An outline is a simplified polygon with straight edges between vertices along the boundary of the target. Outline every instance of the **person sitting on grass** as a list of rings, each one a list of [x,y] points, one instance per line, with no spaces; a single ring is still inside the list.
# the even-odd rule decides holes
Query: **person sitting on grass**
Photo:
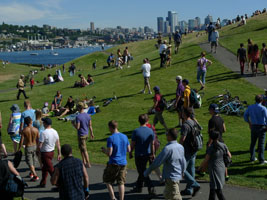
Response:
[[[89,85],[93,85],[94,83],[94,79],[93,81],[92,75],[88,74],[87,77],[87,81]]]
[[[60,91],[57,91],[57,94],[55,96],[51,106],[51,111],[53,111],[60,108],[62,103],[62,95]]]
[[[114,55],[111,53],[107,60],[108,67],[110,67],[112,65],[113,66],[115,64]]]
[[[87,113],[88,114],[92,116],[92,115],[96,114],[96,107],[94,105],[94,101],[90,101],[89,103],[89,107]]]
[[[73,113],[75,104],[73,100],[72,96],[69,96],[69,97],[66,104],[63,108],[60,109],[60,112],[62,112],[60,116],[58,117],[62,117],[66,115],[67,114],[71,114]]]

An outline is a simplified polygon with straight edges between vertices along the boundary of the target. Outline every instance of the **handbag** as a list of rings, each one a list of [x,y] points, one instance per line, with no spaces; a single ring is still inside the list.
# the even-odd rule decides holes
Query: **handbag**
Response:
[[[224,152],[223,157],[224,163],[226,168],[230,167],[232,163],[232,161],[229,155],[228,156],[228,152],[226,148],[224,148]]]

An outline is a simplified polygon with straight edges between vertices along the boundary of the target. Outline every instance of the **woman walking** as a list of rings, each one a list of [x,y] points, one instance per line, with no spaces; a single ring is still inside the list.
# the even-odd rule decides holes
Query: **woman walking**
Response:
[[[14,153],[17,152],[17,144],[21,143],[20,142],[21,137],[19,132],[20,128],[21,118],[21,113],[18,105],[14,103],[10,109],[12,111],[12,115],[11,113],[8,127],[8,134],[10,135],[11,139],[13,142]]]
[[[258,69],[258,65],[260,61],[260,53],[259,48],[257,44],[256,43],[253,47],[252,55],[251,60],[251,66],[252,74],[253,76],[257,76]]]
[[[253,49],[253,43],[251,39],[248,39],[247,51],[248,55],[247,54],[248,62],[248,67],[247,72],[249,72],[249,70],[251,62]]]
[[[207,67],[211,65],[212,63],[211,61],[205,58],[206,54],[205,52],[201,52],[201,57],[202,58],[198,59],[197,66],[197,79],[201,86],[200,90],[204,89],[205,87],[205,80],[207,69]]]
[[[224,155],[228,154],[229,158],[231,155],[227,147],[224,143],[219,142],[218,140],[220,133],[217,131],[213,131],[209,133],[210,139],[213,141],[211,145],[207,150],[207,153],[205,159],[202,163],[200,167],[200,171],[205,171],[208,165],[208,169],[210,178],[210,189],[209,200],[214,200],[216,199],[215,195],[217,194],[218,199],[221,200],[225,200],[225,198],[222,192],[223,186],[225,182],[225,170]]]
[[[264,74],[266,77],[267,71],[267,51],[266,44],[264,43],[262,43],[261,55],[261,59],[264,69]]]

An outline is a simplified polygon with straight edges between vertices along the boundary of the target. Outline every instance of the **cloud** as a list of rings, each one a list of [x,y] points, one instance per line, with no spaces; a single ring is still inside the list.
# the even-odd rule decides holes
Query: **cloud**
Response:
[[[0,8],[0,14],[1,12],[0,19],[1,21],[10,22],[24,22],[28,21],[37,20],[45,17],[47,13],[47,11],[45,10],[41,10],[28,5],[19,4],[17,3],[12,3],[14,4],[6,5],[1,5]]]

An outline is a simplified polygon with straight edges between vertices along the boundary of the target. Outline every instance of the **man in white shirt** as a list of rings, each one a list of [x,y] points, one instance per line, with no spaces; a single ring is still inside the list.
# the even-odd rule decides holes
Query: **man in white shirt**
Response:
[[[165,39],[163,42],[164,43],[160,45],[159,51],[161,62],[160,63],[160,67],[164,67],[166,59],[166,55],[167,45],[166,46],[167,42]]]
[[[218,47],[219,32],[214,28],[213,27],[213,31],[212,31],[210,39],[211,39],[211,54],[213,51],[213,47],[215,47],[215,49],[214,53],[216,53],[217,45]]]
[[[151,66],[149,62],[149,59],[147,58],[146,57],[143,61],[144,63],[141,68],[142,74],[143,72],[144,80],[144,89],[141,91],[144,95],[146,87],[148,88],[149,92],[149,94],[152,94],[149,81],[150,75]]]
[[[42,179],[40,183],[40,187],[45,187],[48,174],[49,173],[51,177],[52,175],[54,171],[52,160],[54,156],[55,145],[57,146],[58,154],[57,160],[61,160],[61,156],[60,145],[59,137],[57,131],[51,127],[53,121],[49,118],[44,118],[42,119],[45,129],[40,136],[39,142],[39,148],[41,152],[41,159],[43,164],[42,171]]]

